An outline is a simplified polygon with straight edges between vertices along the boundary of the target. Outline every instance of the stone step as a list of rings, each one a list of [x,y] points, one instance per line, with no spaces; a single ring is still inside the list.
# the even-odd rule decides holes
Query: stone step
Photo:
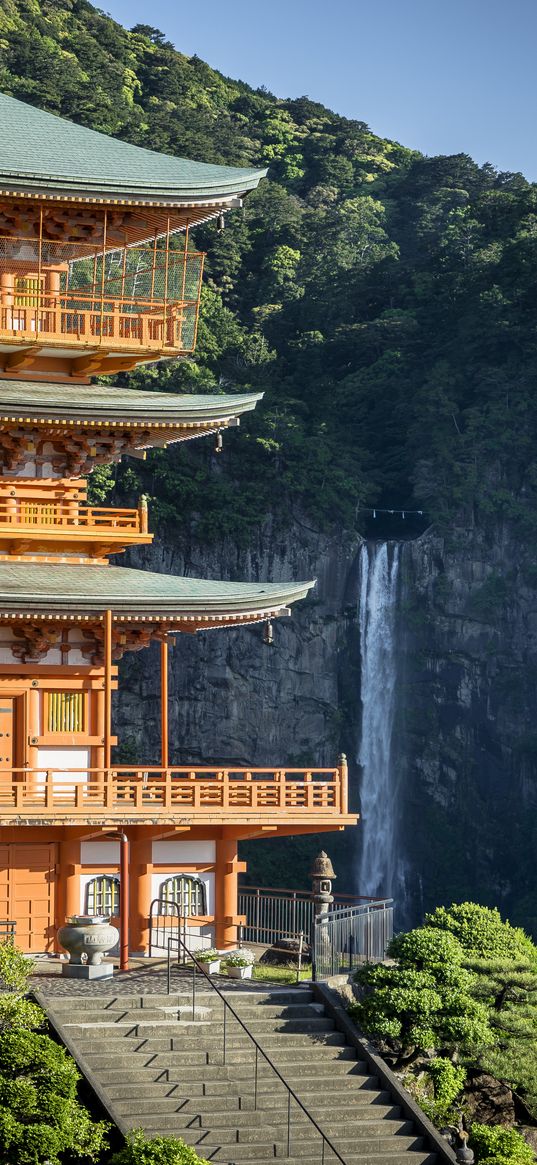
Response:
[[[235,1081],[224,1079],[220,1076],[207,1079],[206,1073],[194,1080],[190,1074],[181,1081],[161,1080],[153,1081],[147,1078],[147,1070],[134,1070],[127,1081],[122,1074],[122,1080],[118,1082],[116,1073],[111,1072],[109,1081],[101,1076],[101,1082],[106,1085],[107,1095],[113,1099],[137,1099],[142,1091],[139,1086],[143,1082],[143,1096],[167,1097],[174,1096],[183,1099],[192,1096],[194,1104],[202,1103],[208,1110],[211,1106],[216,1110],[219,1106],[218,1095],[228,1090],[229,1104],[251,1109],[254,1101],[253,1085],[249,1080]],[[349,1090],[322,1088],[322,1103],[318,1103],[320,1094],[318,1089],[305,1090],[298,1086],[294,1090],[309,1110],[328,1115],[341,1110],[352,1119],[356,1110],[362,1111],[393,1108],[391,1095],[387,1090],[381,1091],[375,1088],[357,1086],[349,1096]],[[288,1095],[281,1084],[277,1090],[274,1086],[258,1089],[258,1106],[264,1110],[286,1108]]]
[[[154,1028],[146,1028],[142,1025],[127,1027],[123,1033],[100,1028],[95,1033],[72,1026],[65,1025],[65,1034],[77,1037],[77,1044],[80,1048],[108,1052],[128,1053],[137,1048],[161,1052],[171,1050],[179,1051],[184,1048],[201,1051],[211,1050],[223,1057],[223,1034],[219,1033],[210,1034],[210,1029],[202,1035],[198,1032],[186,1037],[178,1026],[155,1032]],[[294,1035],[283,1042],[280,1035],[271,1032],[265,1034],[253,1033],[260,1047],[272,1058],[274,1051],[280,1048],[307,1050],[314,1048],[343,1048],[345,1044],[344,1038],[340,1032],[317,1033],[303,1036]],[[234,1034],[226,1034],[226,1052],[243,1050],[255,1057],[255,1046],[246,1033]]]
[[[210,1131],[214,1136],[224,1137],[224,1130],[233,1130],[233,1138],[240,1142],[260,1139],[276,1141],[282,1137],[282,1128],[286,1127],[286,1118],[276,1123],[270,1123],[270,1112],[263,1110],[216,1111],[212,1112],[197,1110],[194,1102],[189,1110],[172,1103],[164,1104],[160,1102],[158,1107],[153,1108],[146,1102],[123,1101],[118,1103],[118,1111],[125,1117],[142,1118],[145,1126],[172,1128],[176,1131],[191,1128]],[[364,1138],[410,1135],[414,1132],[412,1122],[390,1117],[374,1119],[365,1117],[354,1122],[330,1121],[322,1124],[323,1132],[334,1141],[339,1141],[343,1135],[346,1142],[353,1140],[360,1141]],[[291,1124],[297,1135],[308,1138],[314,1134],[314,1126],[307,1115],[295,1107],[291,1111]]]
[[[143,1021],[122,1018],[119,1022],[102,1021],[98,1023],[87,1024],[79,1020],[68,1022],[63,1025],[67,1032],[72,1032],[81,1038],[92,1039],[111,1038],[118,1039],[139,1033],[148,1037],[154,1035],[161,1038],[168,1034],[182,1037],[185,1040],[210,1040],[213,1044],[216,1037],[223,1040],[224,1030],[223,1024],[214,1024],[209,1021],[193,1023],[183,1020],[176,1020],[171,1023],[168,1019]],[[279,1027],[272,1021],[247,1024],[248,1029],[259,1042],[268,1039],[278,1039],[284,1036],[293,1036],[293,1042],[313,1040],[317,1038],[333,1043],[345,1043],[343,1034],[335,1030],[333,1022],[328,1020],[314,1020],[312,1021],[292,1021],[287,1025]],[[226,1039],[248,1039],[247,1033],[231,1016],[226,1025]]]
[[[253,1062],[221,1065],[217,1063],[194,1065],[184,1064],[182,1057],[176,1064],[166,1067],[151,1057],[146,1065],[140,1055],[130,1058],[118,1074],[117,1057],[106,1058],[105,1066],[99,1070],[99,1077],[104,1083],[117,1082],[166,1081],[187,1084],[203,1081],[211,1084],[216,1081],[227,1080],[241,1086],[242,1092],[253,1091]],[[283,1078],[297,1093],[306,1095],[314,1101],[327,1092],[331,1093],[336,1089],[346,1095],[366,1091],[376,1092],[380,1088],[378,1078],[368,1074],[365,1062],[342,1061],[331,1064],[330,1070],[314,1064],[299,1072],[294,1066],[282,1073]],[[276,1076],[266,1067],[258,1071],[258,1088],[260,1095],[274,1092]],[[87,1056],[88,1063],[95,1071],[95,1063]],[[276,1087],[283,1088],[281,1083]]]
[[[261,1150],[260,1141],[267,1148],[274,1146],[275,1156],[286,1156],[287,1149],[286,1132],[282,1127],[274,1131],[274,1138],[270,1134],[270,1129],[244,1129],[244,1137],[230,1135],[232,1130],[228,1127],[205,1129],[183,1127],[168,1116],[161,1118],[155,1117],[144,1121],[144,1126],[148,1131],[157,1130],[163,1134],[177,1133],[186,1143],[192,1145],[204,1157],[208,1155],[209,1146],[223,1148],[229,1153],[228,1161],[251,1158],[259,1155]],[[331,1140],[346,1163],[349,1155],[359,1160],[359,1153],[381,1154],[393,1151],[398,1153],[424,1149],[423,1138],[400,1133],[393,1136],[364,1136],[359,1138]],[[291,1129],[291,1155],[311,1161],[319,1155],[322,1143],[319,1134],[305,1137],[301,1128],[298,1136],[294,1137]],[[125,1125],[136,1128],[136,1116],[123,1118]]]
[[[114,1065],[119,1069],[132,1065],[134,1055],[142,1060],[142,1065],[151,1064],[157,1067],[172,1067],[176,1065],[194,1065],[211,1064],[218,1065],[222,1063],[221,1053],[210,1048],[191,1051],[175,1050],[150,1052],[142,1048],[138,1052],[118,1050],[103,1051],[97,1046],[83,1051],[88,1064],[98,1069]],[[327,1047],[320,1044],[317,1048],[300,1048],[300,1060],[317,1069],[321,1067],[321,1058],[326,1063],[330,1063],[331,1071],[355,1062],[355,1050],[346,1046]],[[284,1074],[285,1064],[296,1064],[297,1054],[295,1050],[284,1047],[276,1050],[271,1049],[271,1057],[276,1067]],[[232,1048],[226,1052],[226,1064],[230,1066],[237,1064],[246,1064],[251,1068],[253,1057],[251,1049],[245,1050]]]
[[[387,1090],[381,1090],[379,1083],[373,1076],[362,1076],[356,1085],[346,1086],[346,1079],[339,1078],[336,1086],[330,1078],[318,1088],[316,1080],[295,1081],[292,1085],[289,1077],[284,1077],[305,1106],[311,1110],[314,1106],[317,1111],[326,1109],[330,1111],[341,1108],[351,1112],[355,1105],[361,1108],[369,1108],[378,1104],[391,1104],[391,1094]],[[273,1085],[267,1086],[261,1081],[257,1090],[262,1104],[267,1103],[267,1096],[276,1108],[283,1108],[287,1101],[283,1087],[275,1089]],[[253,1087],[246,1092],[246,1085],[242,1082],[241,1089],[242,1096],[253,1095]]]
[[[192,998],[191,989],[167,994],[127,995],[129,994],[112,995],[76,996],[76,1011],[113,1010],[121,1010],[131,1008],[154,1008],[174,1006],[186,1007]],[[278,989],[271,991],[228,990],[223,992],[235,1008],[239,1010],[243,1007],[284,1007],[295,1005],[315,1004],[313,992],[301,987],[294,989]],[[69,996],[52,996],[49,1002],[57,1014],[68,1014],[73,1012],[73,999]],[[196,997],[198,1004],[208,1006],[222,1006],[216,992],[204,990],[196,990]]]
[[[411,1156],[408,1152],[378,1153],[360,1152],[356,1154],[346,1154],[344,1160],[349,1165],[438,1165],[438,1159],[436,1153],[425,1151],[410,1150]],[[260,1156],[249,1161],[249,1165],[273,1165],[274,1157],[270,1156]],[[315,1153],[312,1152],[311,1165],[321,1165],[322,1159],[322,1151],[319,1144]],[[285,1157],[285,1165],[304,1165],[303,1158]],[[325,1159],[327,1163],[337,1165],[337,1159],[327,1149]],[[218,1150],[211,1159],[217,1162],[223,1162],[227,1158]]]

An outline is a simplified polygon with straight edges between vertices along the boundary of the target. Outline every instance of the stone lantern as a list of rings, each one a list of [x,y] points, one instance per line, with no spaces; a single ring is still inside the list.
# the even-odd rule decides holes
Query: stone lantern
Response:
[[[325,851],[321,851],[314,861],[310,873],[312,880],[312,887],[315,915],[317,919],[328,914],[329,908],[333,901],[332,888],[332,882],[337,876],[334,871],[331,861]]]

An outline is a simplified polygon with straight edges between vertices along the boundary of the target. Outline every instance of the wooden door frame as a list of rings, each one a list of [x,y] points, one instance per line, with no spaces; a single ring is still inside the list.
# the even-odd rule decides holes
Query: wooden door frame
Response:
[[[14,688],[0,691],[0,699],[13,699],[14,703],[13,713],[14,717],[13,748],[13,769],[19,769],[29,762],[28,717],[28,688]]]

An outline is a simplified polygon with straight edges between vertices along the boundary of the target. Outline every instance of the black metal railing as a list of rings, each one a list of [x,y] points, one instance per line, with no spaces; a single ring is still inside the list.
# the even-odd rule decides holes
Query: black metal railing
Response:
[[[287,1096],[286,1115],[286,1157],[290,1157],[293,1138],[292,1116],[294,1103],[296,1115],[297,1109],[307,1119],[321,1140],[320,1147],[320,1165],[325,1165],[328,1151],[342,1165],[346,1165],[344,1159],[264,1050],[231,1004],[178,934],[168,938],[167,951],[167,992],[171,995],[172,971],[172,950],[177,951],[177,963],[184,968],[190,961],[192,965],[192,1021],[196,1018],[197,973],[201,974],[204,982],[221,1001],[223,1009],[223,1028],[220,1064],[225,1067],[227,1060],[230,1020],[235,1021],[247,1038],[253,1050],[253,1110],[258,1111],[260,1073],[260,1061],[268,1066],[270,1072],[284,1088]],[[212,1056],[219,1053],[209,1051],[207,1062],[211,1063]],[[304,1128],[302,1124],[298,1135],[303,1135]],[[216,1047],[216,1036],[213,1043]]]
[[[16,927],[16,921],[10,920],[0,920],[0,941],[15,941]]]
[[[329,913],[315,917],[312,934],[312,952],[313,978],[317,980],[326,979],[333,975],[348,973],[361,964],[368,961],[380,961],[384,959],[388,944],[393,936],[393,899],[373,900],[358,906],[334,908]]]
[[[166,952],[168,939],[174,936],[174,932],[178,932],[182,925],[184,937],[186,933],[186,919],[181,918],[178,904],[170,900],[157,899],[151,902],[149,917],[149,956],[153,957],[154,951]]]
[[[198,916],[192,912],[185,913],[185,904],[171,897],[153,899],[150,906],[149,919],[149,956],[152,957],[154,953],[166,953],[168,937],[173,937],[175,933],[180,933],[186,946],[190,925],[199,926]],[[207,935],[197,935],[199,942],[199,949],[212,946],[211,938]]]
[[[238,913],[246,918],[242,933],[244,942],[255,942],[269,945],[284,937],[297,937],[301,932],[309,939],[312,934],[315,915],[315,904],[312,892],[268,887],[250,886],[239,886]],[[335,893],[334,897],[333,910],[365,905],[383,900],[372,899],[368,897]]]

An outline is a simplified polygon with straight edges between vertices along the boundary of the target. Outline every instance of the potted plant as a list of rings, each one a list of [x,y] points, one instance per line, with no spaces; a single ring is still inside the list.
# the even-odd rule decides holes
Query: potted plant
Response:
[[[208,949],[203,949],[193,952],[194,957],[198,963],[202,964],[204,968],[209,975],[220,973],[221,955],[217,949],[211,948]]]
[[[228,977],[238,979],[251,978],[254,961],[254,956],[250,951],[242,950],[226,955],[224,962],[224,966]]]

